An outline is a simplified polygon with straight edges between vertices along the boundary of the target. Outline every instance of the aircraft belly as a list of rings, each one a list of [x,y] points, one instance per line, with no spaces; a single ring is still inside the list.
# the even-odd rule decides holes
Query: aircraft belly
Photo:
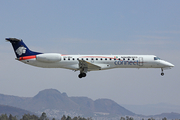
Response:
[[[52,63],[48,63],[36,61],[32,64],[28,63],[26,64],[28,64],[39,67],[46,68],[59,68],[59,62]]]
[[[36,59],[31,59],[27,60],[23,60],[20,62],[24,62],[23,63],[38,67],[47,68],[63,68],[70,69],[75,70],[73,69],[78,69],[78,64],[76,63],[70,63],[66,62],[68,63],[62,62],[56,62],[50,63],[37,61]]]

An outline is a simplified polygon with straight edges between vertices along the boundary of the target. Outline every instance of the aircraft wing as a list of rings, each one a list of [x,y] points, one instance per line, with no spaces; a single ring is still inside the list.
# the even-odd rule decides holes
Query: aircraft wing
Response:
[[[79,60],[79,66],[80,70],[82,68],[87,68],[88,71],[93,70],[97,70],[101,69],[101,67],[97,65],[91,63],[83,60]]]

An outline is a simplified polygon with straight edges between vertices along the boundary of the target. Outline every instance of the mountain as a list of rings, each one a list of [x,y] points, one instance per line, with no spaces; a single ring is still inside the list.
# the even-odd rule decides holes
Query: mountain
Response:
[[[6,115],[12,114],[14,116],[21,116],[25,114],[34,114],[32,112],[18,108],[5,105],[0,105],[0,115],[3,114],[8,114]]]
[[[132,111],[137,114],[150,115],[154,115],[164,113],[172,113],[170,112],[180,113],[180,106],[176,105],[169,104],[165,103],[157,103],[159,104],[155,104],[139,105],[121,105],[124,107],[131,111]]]
[[[168,119],[179,119],[180,118],[180,114],[172,112],[170,113],[164,113],[157,115],[152,116],[155,118],[159,117],[157,118],[162,118],[166,117]]]
[[[100,99],[93,101],[92,99],[85,97],[68,97],[66,93],[62,93],[57,90],[53,89],[47,89],[41,91],[36,95],[33,97],[21,97],[6,95],[0,94],[0,104],[12,106],[31,111],[41,114],[42,112],[46,112],[48,117],[61,117],[62,115],[79,116],[89,117],[98,116],[120,116],[131,115],[135,115],[135,114],[121,106],[115,102],[111,100],[107,99]]]
[[[32,111],[32,112],[41,115],[43,111],[44,112],[46,113],[48,117],[53,118],[61,118],[63,114],[64,115],[68,115],[72,117],[76,116],[89,117],[93,117],[94,120],[98,119],[98,118],[106,120],[112,119],[120,119],[121,116],[133,116],[133,118],[138,119],[147,118],[147,119],[152,117],[155,118],[162,118],[167,117],[165,118],[171,119],[180,118],[180,114],[172,112],[164,113],[156,115],[146,116],[142,115],[138,115],[128,110],[127,110],[125,106],[123,107],[112,100],[108,99],[98,99],[94,101],[91,99],[87,97],[68,97],[67,93],[62,93],[55,89],[47,89],[41,91],[36,95],[33,97],[20,97],[8,95],[0,94],[0,113],[10,113],[14,115],[22,115],[25,113],[30,113],[28,111]],[[160,108],[169,109],[173,106],[170,105],[161,104],[157,105],[149,105],[155,112],[160,106]],[[24,112],[22,109],[29,110]],[[139,109],[142,107],[137,107],[135,108]],[[9,106],[4,106],[7,105]],[[9,107],[12,106],[14,107]],[[146,110],[145,108],[144,111]]]
[[[132,116],[135,115],[135,114],[121,106],[115,102],[111,100],[107,99],[99,99],[94,101],[95,111],[98,112],[102,112],[112,114],[122,115],[120,116],[128,115]]]
[[[95,111],[94,101],[91,99],[87,97],[70,97],[71,100],[78,104],[78,110],[76,110],[80,113],[83,113],[88,116],[94,116],[94,109]]]
[[[33,111],[42,111],[46,109],[57,109],[65,111],[72,110],[76,110],[78,108],[78,104],[73,101],[70,99],[69,98],[66,94],[66,93],[61,94],[58,90],[52,89],[47,89],[42,91],[41,91],[35,96],[30,100],[26,108],[27,109]]]
[[[5,105],[12,106],[20,108],[22,108],[23,110],[24,106],[25,105],[31,100],[31,98],[25,97],[20,97],[9,95],[0,94],[0,105]]]

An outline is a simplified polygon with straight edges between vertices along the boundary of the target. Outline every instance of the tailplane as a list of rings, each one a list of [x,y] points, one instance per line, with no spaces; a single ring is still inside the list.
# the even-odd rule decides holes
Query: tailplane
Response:
[[[13,38],[6,38],[7,41],[11,42],[12,45],[17,58],[28,56],[37,55],[38,54],[42,54],[42,53],[31,51],[24,43],[21,39]]]

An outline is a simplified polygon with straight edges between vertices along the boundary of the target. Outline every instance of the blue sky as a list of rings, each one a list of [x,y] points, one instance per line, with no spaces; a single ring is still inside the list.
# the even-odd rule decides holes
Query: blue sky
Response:
[[[119,0],[98,0],[85,1],[81,0],[73,1],[57,1],[36,0],[26,1],[20,0],[14,1],[10,0],[8,1],[0,1],[0,54],[1,58],[0,63],[0,93],[19,96],[26,96],[31,97],[37,94],[41,90],[51,88],[57,89],[61,92],[65,92],[70,96],[86,96],[94,100],[100,98],[108,98],[113,100],[120,104],[132,104],[136,105],[147,104],[154,104],[163,102],[178,105],[180,105],[179,101],[180,97],[179,93],[180,89],[179,73],[180,49],[180,16],[180,1],[176,0],[171,1],[167,0],[153,0],[149,1],[137,0],[131,0],[127,1]],[[116,69],[112,70],[88,73],[87,77],[81,80],[76,76],[80,73],[62,69],[46,69],[38,68],[26,65],[14,60],[15,56],[13,51],[11,45],[3,40],[7,37],[14,37],[22,39],[30,49],[42,52],[56,52],[64,54],[140,54],[151,54],[156,55],[176,65],[173,69],[165,71],[165,76],[160,76],[160,69]]]

